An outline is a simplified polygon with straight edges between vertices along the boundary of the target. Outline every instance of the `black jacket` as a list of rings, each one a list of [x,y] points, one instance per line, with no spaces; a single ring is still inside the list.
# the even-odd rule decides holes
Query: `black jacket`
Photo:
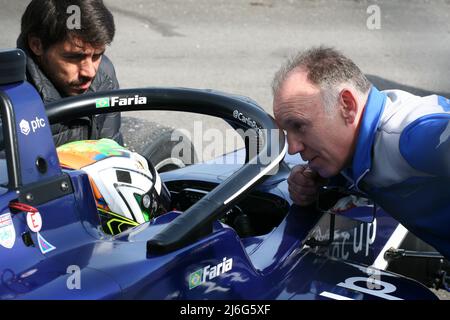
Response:
[[[53,136],[56,147],[72,141],[91,139],[92,140],[102,138],[111,138],[123,146],[123,138],[120,132],[121,121],[121,117],[120,113],[104,114],[65,121],[51,126]],[[45,104],[61,99],[62,95],[54,86],[38,66],[23,44],[20,38],[17,43],[18,48],[24,50],[27,54],[27,80],[36,88]],[[96,75],[90,87],[87,92],[97,92],[118,89],[119,85],[112,62],[105,56],[105,55],[104,54]]]

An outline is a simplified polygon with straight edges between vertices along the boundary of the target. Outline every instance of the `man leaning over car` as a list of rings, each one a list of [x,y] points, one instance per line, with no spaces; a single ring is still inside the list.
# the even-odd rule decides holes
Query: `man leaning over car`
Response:
[[[27,53],[27,80],[34,85],[46,104],[64,97],[73,96],[85,93],[112,90],[119,88],[113,64],[104,54],[106,46],[112,42],[115,32],[114,20],[112,14],[104,5],[102,0],[31,0],[21,19],[21,32],[16,45]],[[113,139],[123,145],[123,139],[120,132],[121,118],[120,113],[112,113],[69,120],[59,124],[52,125],[52,132],[56,146],[76,140],[107,138]],[[76,5],[80,10],[80,28],[69,28],[67,21],[70,16],[68,12],[68,7]]]
[[[294,167],[288,179],[290,196],[295,203],[301,206],[311,205],[316,199],[320,186],[327,183],[327,179],[340,180],[346,187],[365,193],[414,234],[434,247],[450,260],[450,100],[436,95],[422,97],[398,90],[389,90],[381,92],[371,84],[360,70],[351,60],[332,48],[318,47],[300,53],[281,68],[275,76],[273,83],[274,100],[273,105],[275,119],[281,128],[286,130],[290,154],[299,153],[308,164]]]

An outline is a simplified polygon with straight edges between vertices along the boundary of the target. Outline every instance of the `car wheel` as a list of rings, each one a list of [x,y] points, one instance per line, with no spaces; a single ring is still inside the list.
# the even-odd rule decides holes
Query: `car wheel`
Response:
[[[189,138],[179,132],[175,132],[176,129],[153,122],[132,117],[122,117],[122,122],[121,131],[123,135],[125,146],[131,150],[136,152],[148,159],[159,173],[169,171],[187,166],[196,162],[197,158],[195,150],[193,145]],[[180,148],[181,141],[186,148]]]

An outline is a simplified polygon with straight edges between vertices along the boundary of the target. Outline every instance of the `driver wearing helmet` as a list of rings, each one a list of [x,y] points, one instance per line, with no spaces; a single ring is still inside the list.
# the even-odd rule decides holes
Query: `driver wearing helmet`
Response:
[[[66,169],[83,170],[88,174],[96,203],[102,227],[105,233],[115,235],[129,228],[144,223],[157,216],[168,211],[170,207],[170,194],[163,183],[154,167],[144,157],[121,146],[115,141],[108,139],[86,140],[68,143],[57,148],[58,155],[61,166]]]

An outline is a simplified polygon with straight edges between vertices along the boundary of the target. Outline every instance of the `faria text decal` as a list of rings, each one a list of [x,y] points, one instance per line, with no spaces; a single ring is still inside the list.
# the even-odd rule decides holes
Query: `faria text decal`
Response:
[[[216,265],[208,265],[203,268],[198,270],[194,272],[189,275],[189,289],[195,288],[201,284],[211,280],[217,277],[222,274],[227,272],[231,270],[233,265],[233,259],[224,257],[222,262]]]
[[[118,106],[125,106],[142,105],[147,103],[147,97],[142,97],[138,95],[133,96],[135,97],[117,97],[117,96],[109,98],[100,98],[95,100],[96,106],[96,108],[102,108]]]

